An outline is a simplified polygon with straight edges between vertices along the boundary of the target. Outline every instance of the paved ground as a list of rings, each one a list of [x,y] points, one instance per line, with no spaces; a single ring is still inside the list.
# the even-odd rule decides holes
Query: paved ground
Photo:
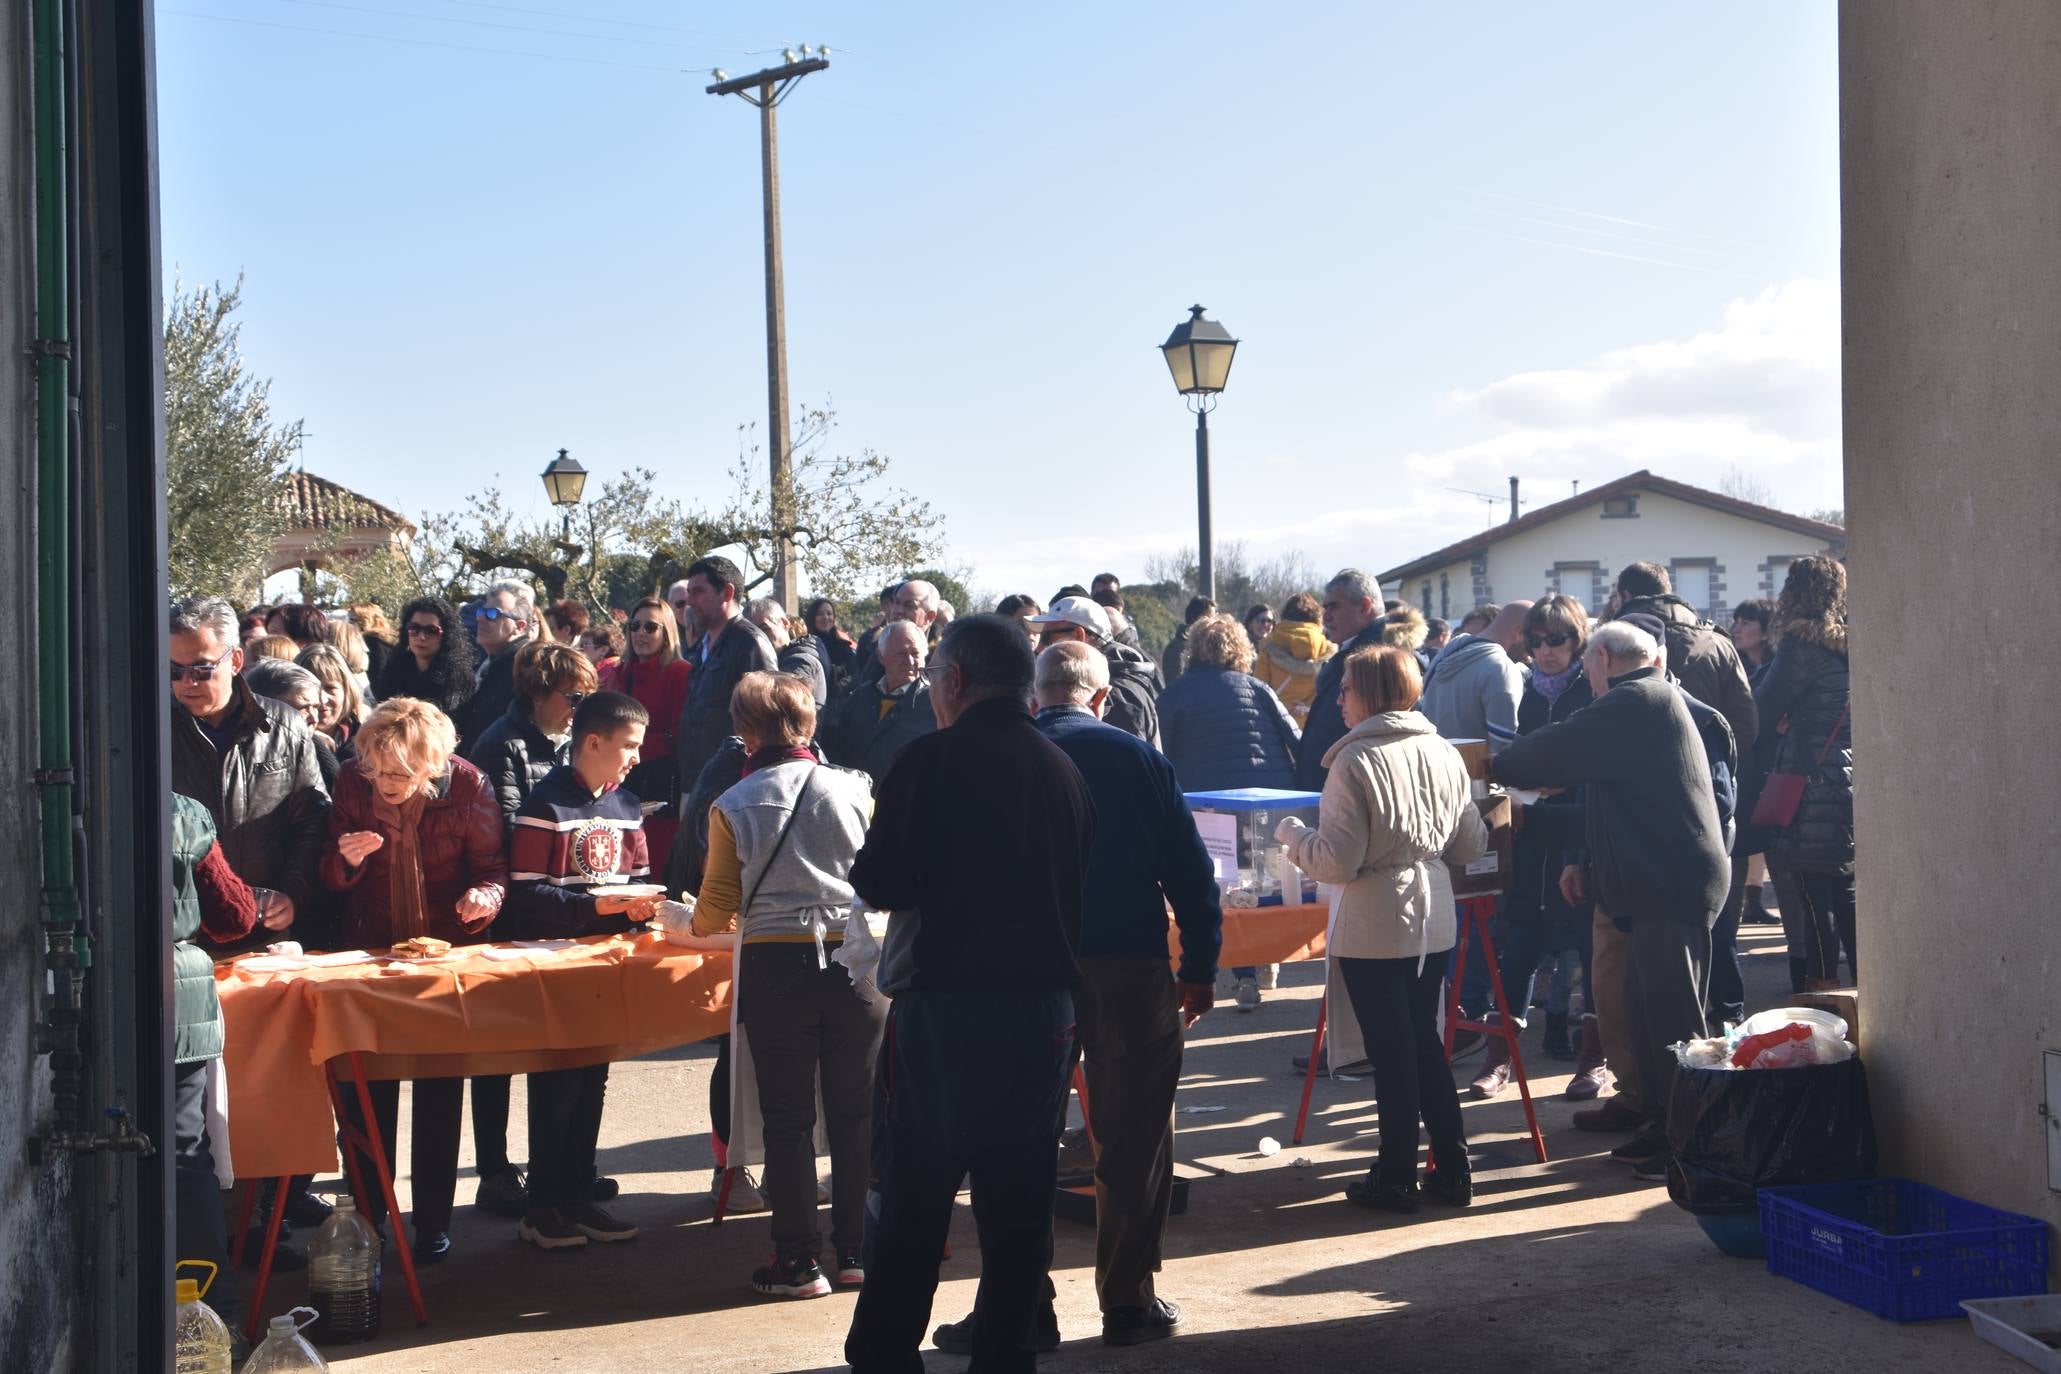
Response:
[[[1227,1371],[1279,1366],[1303,1373],[1468,1369],[1756,1374],[1766,1371],[2008,1371],[2022,1366],[1975,1340],[1962,1322],[1898,1328],[1717,1252],[1660,1187],[1639,1185],[1601,1154],[1613,1141],[1572,1130],[1563,1065],[1547,1059],[1527,1037],[1552,1163],[1531,1163],[1516,1095],[1465,1108],[1479,1163],[1474,1208],[1387,1219],[1345,1204],[1340,1193],[1371,1152],[1371,1082],[1319,1082],[1308,1144],[1288,1145],[1299,1087],[1286,1061],[1307,1046],[1319,991],[1314,965],[1284,969],[1284,986],[1257,1013],[1215,1012],[1193,1031],[1181,1091],[1179,1119],[1178,1154],[1195,1179],[1191,1212],[1172,1221],[1161,1288],[1188,1317],[1180,1339],[1120,1353],[1098,1343],[1089,1228],[1059,1223],[1055,1269],[1064,1348],[1041,1363],[1045,1371]],[[587,1371],[690,1368],[703,1373],[836,1370],[853,1299],[843,1294],[807,1303],[761,1299],[744,1282],[770,1248],[762,1216],[711,1227],[705,1100],[711,1056],[697,1047],[615,1066],[604,1129],[603,1168],[624,1182],[619,1212],[645,1229],[637,1243],[546,1255],[516,1241],[513,1224],[460,1206],[450,1260],[424,1274],[432,1325],[414,1329],[390,1258],[384,1338],[331,1363],[349,1374],[413,1371]],[[960,1217],[935,1312],[953,1320],[969,1309],[979,1262],[970,1215]],[[1787,983],[1779,933],[1751,935],[1748,980],[1756,1006],[1777,1002]],[[957,1372],[966,1362],[930,1352],[930,1368]],[[1284,1142],[1271,1159],[1257,1153],[1264,1135]],[[518,1080],[514,1138],[524,1121]]]

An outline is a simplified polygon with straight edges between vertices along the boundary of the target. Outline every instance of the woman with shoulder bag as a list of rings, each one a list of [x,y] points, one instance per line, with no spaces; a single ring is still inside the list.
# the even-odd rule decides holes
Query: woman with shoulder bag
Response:
[[[1768,828],[1767,857],[1782,897],[1786,927],[1792,898],[1797,902],[1808,990],[1838,987],[1839,953],[1843,942],[1854,977],[1858,982],[1854,875],[1853,774],[1845,567],[1822,554],[1791,563],[1774,619],[1775,654],[1754,690],[1762,722],[1781,722],[1773,763],[1751,821]]]
[[[692,926],[701,936],[739,927],[735,996],[740,1060],[749,1057],[763,1124],[764,1172],[761,1189],[771,1205],[774,1259],[751,1276],[760,1293],[806,1299],[863,1282],[862,1245],[868,1180],[874,1063],[886,1022],[886,998],[860,990],[828,951],[841,942],[855,896],[847,878],[872,816],[871,787],[865,774],[818,764],[807,746],[815,731],[815,704],[811,687],[795,675],[757,671],[742,676],[732,696],[731,717],[748,755],[743,778],[717,798],[709,812],[708,855]],[[831,1275],[824,1273],[813,1143],[819,1080],[831,1165]]]

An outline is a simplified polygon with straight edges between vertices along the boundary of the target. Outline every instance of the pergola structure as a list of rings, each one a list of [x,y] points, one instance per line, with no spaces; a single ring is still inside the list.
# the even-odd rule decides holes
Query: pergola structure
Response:
[[[304,599],[310,595],[316,570],[377,551],[403,548],[416,532],[414,526],[399,513],[327,479],[298,470],[285,476],[280,497],[286,511],[286,525],[272,543],[267,576],[298,567],[301,571]]]

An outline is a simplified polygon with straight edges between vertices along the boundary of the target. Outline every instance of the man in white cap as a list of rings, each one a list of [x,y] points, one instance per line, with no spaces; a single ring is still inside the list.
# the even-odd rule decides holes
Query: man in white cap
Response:
[[[1085,596],[1060,597],[1045,614],[1028,617],[1025,622],[1037,630],[1039,650],[1070,640],[1084,641],[1102,652],[1109,662],[1110,688],[1103,721],[1158,747],[1157,678],[1152,664],[1143,653],[1115,641],[1105,608]]]

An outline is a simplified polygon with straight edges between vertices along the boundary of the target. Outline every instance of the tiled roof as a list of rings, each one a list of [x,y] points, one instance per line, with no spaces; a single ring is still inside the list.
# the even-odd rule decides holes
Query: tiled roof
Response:
[[[382,530],[414,531],[413,525],[397,512],[326,479],[303,471],[287,473],[281,499],[286,509],[289,530],[323,531]]]
[[[1445,567],[1495,544],[1611,498],[1637,491],[1649,491],[1804,535],[1835,548],[1844,549],[1847,537],[1844,528],[1654,475],[1649,470],[1640,470],[1531,512],[1380,574],[1378,580],[1385,583]]]

